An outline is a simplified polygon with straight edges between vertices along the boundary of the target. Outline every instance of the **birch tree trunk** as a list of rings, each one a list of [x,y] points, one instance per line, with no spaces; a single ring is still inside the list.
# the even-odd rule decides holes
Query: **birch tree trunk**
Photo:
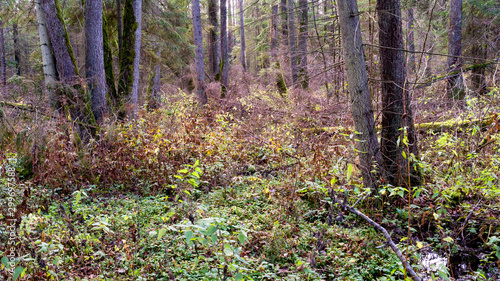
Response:
[[[220,70],[220,65],[219,67],[220,59],[220,44],[218,30],[219,29],[217,15],[217,0],[208,0],[208,12],[210,27],[208,39],[209,55],[209,71],[212,76],[217,76]]]
[[[201,105],[207,104],[207,96],[205,92],[204,68],[203,51],[202,29],[201,22],[200,5],[199,0],[192,0],[192,8],[193,28],[193,32],[195,47],[195,54],[196,76],[196,83],[197,97]]]
[[[247,71],[246,60],[246,52],[245,37],[244,18],[243,0],[239,0],[240,16],[240,32],[241,56],[240,60],[244,71]]]
[[[222,90],[221,97],[224,98],[227,92],[228,82],[228,70],[229,64],[228,45],[227,22],[227,0],[220,0],[220,14],[221,26],[220,24],[221,34],[221,78]]]
[[[288,31],[289,39],[290,57],[290,61],[292,77],[292,82],[294,87],[298,80],[297,58],[296,45],[295,24],[294,15],[294,0],[288,0],[288,25],[289,29]]]
[[[461,69],[462,63],[462,59],[457,56],[461,56],[462,50],[462,0],[451,0],[449,14],[450,16],[448,38],[448,55],[449,55],[447,63],[449,71],[456,71]],[[464,96],[463,81],[461,73],[450,76],[447,80],[447,88],[450,99],[463,99]]]
[[[103,4],[102,0],[85,0],[85,24],[86,46],[86,52],[85,61],[87,82],[91,95],[91,108],[97,123],[100,124],[107,112],[106,101],[106,78],[104,66],[103,33]]]
[[[135,54],[133,68],[134,66],[133,77],[133,82],[131,96],[131,101],[133,108],[131,114],[131,119],[135,119],[137,114],[138,108],[139,82],[140,70],[139,65],[140,67],[140,56],[141,44],[142,22],[142,0],[133,0],[133,7],[137,28],[135,31],[135,35],[134,50]]]
[[[381,87],[382,103],[382,115],[381,150],[385,169],[388,173],[388,182],[394,186],[409,185],[414,186],[420,184],[419,170],[413,168],[413,160],[409,164],[407,159],[418,157],[417,137],[414,126],[409,96],[406,83],[406,73],[401,14],[400,0],[377,0],[377,6],[379,30],[380,57],[381,67],[381,78],[383,82]],[[407,157],[402,157],[404,152]]]
[[[298,44],[299,64],[299,81],[303,89],[308,89],[307,57],[308,31],[308,0],[299,0],[299,18],[300,23]]]
[[[379,145],[375,131],[374,117],[368,83],[368,78],[363,51],[362,40],[362,36],[359,28],[360,24],[359,18],[359,14],[356,0],[338,0],[337,4],[340,29],[341,29],[345,64],[346,68],[351,109],[355,127],[355,129],[359,134],[356,138],[360,140],[356,142],[356,147],[359,152],[359,166],[362,173],[364,186],[373,190],[377,188],[378,173],[382,173],[382,160],[380,152]],[[377,173],[370,173],[375,165]]]

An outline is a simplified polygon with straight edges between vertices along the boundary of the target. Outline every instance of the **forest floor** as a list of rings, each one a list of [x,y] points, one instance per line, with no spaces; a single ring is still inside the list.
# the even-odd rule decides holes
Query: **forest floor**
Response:
[[[25,186],[16,190],[17,218],[17,266],[23,269],[20,280],[403,280],[405,275],[404,267],[388,246],[384,238],[361,219],[340,210],[329,197],[330,190],[344,195],[350,205],[359,200],[357,208],[386,228],[418,273],[429,279],[457,280],[459,276],[480,280],[498,280],[500,276],[500,140],[498,115],[500,104],[498,89],[485,96],[469,98],[462,103],[438,102],[436,97],[418,96],[414,107],[416,123],[479,119],[485,122],[436,130],[425,130],[420,133],[420,164],[425,180],[425,185],[413,188],[409,201],[407,189],[384,185],[375,196],[361,186],[360,175],[355,165],[355,137],[346,100],[327,101],[320,95],[310,94],[305,98],[300,91],[284,99],[268,90],[248,88],[246,92],[223,101],[211,96],[212,102],[204,108],[195,107],[189,94],[170,93],[163,109],[150,113],[142,112],[136,123],[104,125],[98,140],[83,147],[75,144],[71,127],[62,120],[37,120],[31,132],[16,130],[10,136],[3,126],[3,154],[1,160],[5,169],[8,157],[17,157],[16,172]],[[422,257],[434,253],[447,260],[440,267],[428,269]],[[0,217],[1,245],[8,243],[5,203]],[[10,276],[3,246],[0,278],[5,279]],[[22,119],[24,113],[12,111],[2,115],[2,123],[9,118]],[[6,174],[2,172],[2,198],[6,197]]]

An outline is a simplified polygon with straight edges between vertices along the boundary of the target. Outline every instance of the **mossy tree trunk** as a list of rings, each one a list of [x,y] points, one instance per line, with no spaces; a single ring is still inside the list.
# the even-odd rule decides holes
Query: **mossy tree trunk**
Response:
[[[91,103],[92,111],[98,124],[101,123],[107,113],[106,100],[106,78],[104,66],[103,33],[103,0],[85,0],[85,24],[86,46],[86,53],[85,60],[87,84],[91,94]]]
[[[16,63],[16,74],[20,76],[21,74],[21,48],[20,44],[18,27],[17,20],[12,26],[13,36],[14,56],[14,60]]]
[[[124,0],[123,27],[123,41],[128,43],[123,45],[120,54],[120,69],[118,85],[118,93],[117,98],[114,102],[116,112],[119,120],[124,120],[130,107],[130,97],[132,90],[134,79],[134,62],[136,55],[135,49],[132,43],[136,41],[135,32],[138,28],[138,25],[134,13],[133,0]]]
[[[133,66],[134,68],[133,75],[133,79],[132,90],[130,98],[131,104],[130,118],[135,119],[137,114],[138,108],[139,87],[140,65],[140,59],[142,26],[142,0],[133,0],[133,9],[137,27],[135,31],[134,51],[135,54]]]
[[[420,173],[412,161],[408,162],[411,154],[414,158],[418,158],[417,136],[415,131],[410,103],[410,97],[407,89],[405,59],[401,15],[401,6],[399,0],[377,0],[377,6],[379,30],[380,57],[381,65],[381,80],[384,81],[381,88],[382,100],[382,118],[381,149],[385,170],[388,174],[388,182],[395,186],[399,186],[409,184],[413,186],[420,184]],[[407,156],[403,158],[404,152]]]
[[[60,86],[54,90],[55,95],[54,106],[63,109],[65,115],[75,121],[77,131],[77,135],[84,143],[88,141],[95,127],[95,120],[89,104],[90,98],[85,90],[80,84],[78,71],[72,49],[68,34],[64,25],[61,11],[56,0],[40,0],[40,5],[45,17],[47,29],[51,43],[56,65]]]
[[[118,98],[118,94],[116,89],[114,73],[113,68],[113,59],[112,52],[109,40],[109,35],[108,30],[109,26],[106,18],[103,13],[103,47],[104,61],[104,65],[106,80],[107,92],[107,96],[106,100],[107,100],[108,107],[114,107],[114,103]]]
[[[359,165],[363,178],[363,183],[365,187],[375,190],[378,186],[378,173],[382,172],[382,160],[379,145],[375,131],[375,125],[370,93],[368,85],[368,78],[363,51],[361,33],[358,28],[360,23],[359,18],[359,14],[356,0],[341,0],[337,1],[338,7],[339,23],[342,34],[344,57],[346,67],[350,100],[351,110],[355,126],[355,130],[359,133],[357,137],[356,147],[359,152]],[[373,174],[372,170],[378,171]]]

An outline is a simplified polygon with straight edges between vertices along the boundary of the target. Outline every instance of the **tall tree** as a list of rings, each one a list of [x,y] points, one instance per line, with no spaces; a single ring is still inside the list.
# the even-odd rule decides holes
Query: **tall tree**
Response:
[[[113,103],[118,99],[118,94],[116,89],[114,72],[113,69],[113,56],[111,47],[110,43],[110,39],[108,30],[110,26],[103,12],[103,41],[104,61],[104,65],[106,80],[106,86],[108,95],[106,100],[109,106],[114,107]]]
[[[43,68],[45,85],[46,86],[53,82],[58,80],[57,76],[57,72],[56,68],[55,59],[52,52],[52,47],[49,36],[47,30],[45,17],[42,10],[40,5],[40,1],[35,1],[36,12],[37,16],[38,24],[38,28],[40,41],[40,45],[43,64]]]
[[[407,48],[409,52],[408,57],[408,69],[410,73],[414,74],[414,73],[416,69],[415,50],[414,31],[414,8],[410,6],[407,10]]]
[[[410,97],[408,93],[406,82],[406,73],[404,47],[401,16],[401,8],[399,0],[377,0],[377,5],[379,32],[380,55],[381,67],[381,79],[383,82],[381,87],[382,101],[382,123],[381,150],[385,169],[388,173],[388,179],[389,183],[395,186],[405,184],[418,185],[420,182],[419,171],[406,161],[412,156],[418,158],[417,138],[413,122],[412,112],[410,106]],[[408,156],[403,158],[403,152]],[[407,180],[411,174],[410,183]],[[410,166],[410,170],[406,169]]]
[[[220,69],[219,65],[220,61],[220,45],[218,29],[217,8],[217,0],[208,0],[208,13],[210,26],[208,39],[209,57],[209,70],[211,75],[215,76],[219,73]]]
[[[21,49],[19,37],[18,27],[17,20],[12,26],[13,35],[14,51],[14,59],[16,63],[16,74],[20,76],[21,74]]]
[[[133,116],[133,111],[129,111],[131,107],[135,106],[132,93],[135,82],[135,74],[136,66],[135,68],[136,57],[140,55],[136,50],[135,46],[137,41],[137,30],[139,29],[139,25],[137,21],[135,12],[136,10],[136,2],[141,0],[124,0],[123,23],[123,41],[129,43],[123,45],[120,54],[120,70],[118,86],[118,99],[114,101],[116,111],[120,120],[124,120],[126,115]]]
[[[154,47],[156,48],[156,52],[154,60],[154,69],[150,76],[149,81],[147,93],[148,93],[147,104],[147,108],[149,111],[160,108],[161,96],[160,97],[161,86],[161,49],[159,46],[158,41],[154,42]]]
[[[220,24],[221,34],[221,78],[222,90],[221,97],[225,97],[227,92],[228,82],[229,57],[228,50],[228,45],[227,22],[227,0],[220,0],[220,12],[221,26]]]
[[[281,28],[282,44],[286,45],[284,46],[288,45],[288,15],[287,0],[280,0],[281,22]]]
[[[303,89],[309,88],[308,87],[307,59],[307,53],[308,35],[309,37],[308,30],[308,0],[299,0],[299,20],[300,24],[299,33],[298,43],[299,65],[299,81]]]
[[[290,57],[290,61],[292,77],[292,82],[295,86],[296,82],[297,84],[298,78],[297,60],[296,43],[295,27],[294,12],[294,0],[288,0],[288,29],[289,27],[288,33],[289,41]]]
[[[240,16],[240,40],[241,48],[240,53],[241,51],[241,56],[240,60],[244,70],[245,71],[247,70],[246,61],[246,54],[245,37],[244,18],[243,0],[239,0]]]
[[[362,36],[358,27],[360,27],[359,14],[356,0],[340,0],[336,2],[338,6],[339,23],[342,34],[344,56],[347,74],[348,86],[350,97],[350,104],[356,132],[358,132],[356,146],[359,153],[359,166],[362,173],[364,186],[373,190],[377,188],[377,175],[370,172],[375,169],[380,174],[382,167],[382,160],[380,152],[379,145],[375,131],[375,127],[373,111],[368,83],[368,78],[363,51],[362,40]]]
[[[142,26],[142,0],[133,0],[133,9],[136,23],[137,27],[135,31],[135,35],[134,50],[135,54],[134,61],[133,82],[131,96],[131,101],[133,108],[131,118],[134,119],[137,114],[138,106],[139,79],[140,73],[140,60]]]
[[[103,33],[103,0],[85,0],[85,23],[86,49],[85,62],[87,83],[91,94],[91,108],[97,123],[101,123],[107,111],[106,102],[106,79],[104,66]]]
[[[6,69],[5,52],[4,33],[3,22],[1,18],[0,19],[0,71],[1,75],[0,80],[1,78],[0,83],[2,86],[6,86]],[[0,2],[0,6],[2,5]]]
[[[208,103],[207,102],[207,96],[205,90],[205,81],[203,53],[202,29],[201,22],[200,5],[199,0],[192,0],[192,7],[193,29],[193,33],[195,46],[196,74],[196,82],[197,96],[201,105]]]
[[[457,71],[461,69],[462,63],[462,59],[460,58],[462,50],[462,0],[451,0],[449,14],[450,16],[448,38],[448,53],[449,57],[447,62],[449,71]],[[447,78],[447,87],[450,98],[455,99],[462,99],[464,94],[462,76],[460,72]]]
[[[117,10],[116,12],[117,14],[117,26],[118,44],[120,54],[123,46],[123,28],[122,9],[122,0],[116,0],[117,4],[116,6]]]

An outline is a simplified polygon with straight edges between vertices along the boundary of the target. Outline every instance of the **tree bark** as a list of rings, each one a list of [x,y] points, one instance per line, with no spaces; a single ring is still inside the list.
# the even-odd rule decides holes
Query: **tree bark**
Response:
[[[409,52],[408,55],[408,69],[411,74],[414,74],[416,70],[415,50],[414,33],[414,8],[411,7],[407,9],[407,48]]]
[[[0,74],[1,78],[0,76],[0,82],[2,86],[2,88],[7,85],[6,84],[6,65],[5,56],[5,52],[4,33],[3,22],[0,18]],[[1,3],[0,6],[2,5]]]
[[[134,50],[135,54],[134,61],[133,82],[131,96],[131,102],[133,107],[131,117],[131,119],[135,119],[137,114],[138,108],[139,83],[140,70],[139,65],[140,67],[140,56],[141,44],[142,22],[142,0],[133,0],[133,7],[137,28],[135,31],[135,35]]]
[[[450,17],[448,37],[448,54],[452,57],[449,57],[447,62],[449,71],[454,71],[460,69],[462,65],[462,59],[454,56],[461,56],[462,48],[462,0],[451,0],[450,3],[450,12],[449,10]],[[461,74],[457,74],[452,76],[447,79],[447,87],[448,93],[450,98],[455,99],[462,99],[464,95],[463,82]]]
[[[296,45],[295,24],[294,15],[294,0],[288,0],[288,23],[289,31],[288,33],[289,37],[290,59],[291,70],[292,78],[292,82],[294,87],[298,80],[297,58]]]
[[[228,69],[229,65],[228,44],[227,21],[227,0],[220,0],[220,9],[221,27],[220,25],[221,33],[221,78],[222,90],[221,97],[224,98],[227,92],[228,82]]]
[[[342,34],[344,57],[346,67],[351,108],[355,129],[359,134],[357,137],[356,147],[359,152],[359,165],[363,178],[363,182],[364,186],[373,190],[377,188],[378,173],[382,172],[382,160],[379,145],[375,131],[375,127],[373,111],[368,83],[368,77],[366,69],[362,43],[362,38],[360,30],[359,14],[356,0],[339,0],[337,2],[340,27]],[[371,172],[375,166],[376,173]]]
[[[388,173],[388,182],[396,187],[405,184],[416,185],[420,184],[420,178],[419,171],[413,167],[413,162],[407,163],[411,153],[418,159],[417,138],[414,127],[412,113],[410,106],[410,97],[406,88],[406,71],[401,15],[400,0],[377,0],[377,6],[379,30],[380,55],[381,67],[381,78],[383,82],[381,87],[382,101],[382,127],[381,150],[385,169]],[[404,152],[407,157],[402,157]]]
[[[241,51],[240,49],[241,55],[240,59],[244,71],[247,71],[246,60],[246,54],[245,37],[244,18],[243,0],[239,0],[240,16],[240,37]]]
[[[117,4],[116,9],[117,7],[117,30],[118,40],[119,54],[119,58],[121,55],[121,50],[123,46],[123,25],[122,10],[122,6],[121,4],[122,0],[116,0]]]
[[[103,12],[103,40],[104,62],[104,67],[106,79],[106,85],[108,94],[106,99],[109,106],[114,108],[114,103],[118,98],[118,94],[116,89],[114,72],[113,69],[113,57],[111,48],[109,40],[110,40],[108,30],[109,26],[106,18]]]
[[[69,38],[65,27],[58,16],[60,13],[56,0],[40,0],[41,7],[45,17],[46,23],[46,29],[48,32],[52,48],[56,63],[56,67],[60,82],[69,85],[74,85],[77,81],[78,71],[76,67],[76,64]]]
[[[309,37],[308,30],[308,0],[299,0],[299,13],[300,23],[298,43],[299,65],[299,81],[303,89],[308,89],[308,82],[307,59],[307,53],[308,35]]]
[[[208,39],[209,55],[209,71],[212,76],[217,76],[220,70],[220,66],[219,65],[220,61],[219,56],[220,58],[220,44],[218,31],[217,6],[217,0],[208,0],[208,12],[210,27]]]
[[[276,62],[277,56],[278,41],[277,37],[278,33],[278,25],[277,21],[278,15],[278,5],[273,5],[271,11],[270,33],[270,43],[271,59],[273,64]]]
[[[205,81],[203,53],[203,47],[201,19],[200,9],[200,5],[199,0],[192,0],[192,7],[193,29],[193,34],[194,38],[195,48],[196,81],[197,97],[201,105],[207,104],[207,96],[205,90]]]
[[[134,0],[125,0],[124,4],[123,23],[123,41],[128,43],[123,45],[120,58],[120,70],[118,88],[118,98],[114,101],[115,109],[120,120],[124,120],[127,114],[131,115],[130,106],[133,106],[132,91],[135,78],[134,71],[135,73],[135,59],[137,55],[135,48],[136,36],[136,32],[139,27],[135,15]]]
[[[18,26],[17,22],[13,24],[13,31],[14,59],[16,63],[16,73],[19,77],[21,74],[21,48],[19,40]]]
[[[106,78],[104,66],[103,33],[103,4],[102,0],[85,0],[85,23],[86,45],[86,52],[85,61],[87,82],[91,95],[91,108],[97,123],[100,124],[107,112],[106,101]]]
[[[281,32],[282,38],[281,40],[283,45],[288,45],[288,15],[287,0],[281,0],[280,4],[281,16]]]
[[[153,72],[150,76],[147,93],[148,93],[147,102],[147,110],[150,111],[160,108],[161,96],[160,98],[161,82],[161,50],[158,45],[158,41],[154,41],[154,48],[156,48],[156,56],[153,60],[154,66]]]

